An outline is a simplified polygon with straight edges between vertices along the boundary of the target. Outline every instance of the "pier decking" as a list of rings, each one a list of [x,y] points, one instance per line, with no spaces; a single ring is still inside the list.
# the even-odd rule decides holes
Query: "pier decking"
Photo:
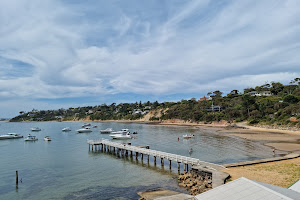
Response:
[[[161,159],[161,165],[164,165],[164,160],[162,159],[166,159],[169,160],[169,166],[171,170],[171,161],[177,162],[178,164],[178,170],[180,170],[180,163],[183,163],[186,171],[188,170],[188,165],[193,165],[201,166],[205,168],[213,170],[217,170],[224,169],[225,167],[215,164],[203,161],[201,161],[198,159],[190,157],[178,155],[150,149],[133,146],[123,143],[124,144],[110,141],[106,139],[102,139],[98,140],[88,140],[87,142],[89,145],[89,151],[91,146],[93,152],[94,148],[96,150],[100,148],[100,146],[103,151],[115,152],[113,153],[119,153],[129,156],[127,155],[133,156],[134,151],[137,158],[140,153],[142,161],[144,155],[147,155],[147,159],[149,163],[149,156],[153,156],[154,158],[154,163],[156,166],[156,159],[159,158]]]

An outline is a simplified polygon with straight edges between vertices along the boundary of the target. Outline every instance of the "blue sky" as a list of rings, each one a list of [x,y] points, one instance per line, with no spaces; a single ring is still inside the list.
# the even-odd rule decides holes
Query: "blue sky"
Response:
[[[211,91],[220,90],[225,93],[235,89],[241,90],[245,88],[263,84],[267,82],[277,81],[287,84],[291,80],[300,76],[300,0],[262,0],[224,1],[202,0],[194,1],[170,0],[144,1],[56,0],[9,0],[11,1],[0,1],[0,117],[13,117],[20,111],[29,111],[33,109],[51,109],[126,102],[147,101],[177,101],[182,99],[199,98]]]

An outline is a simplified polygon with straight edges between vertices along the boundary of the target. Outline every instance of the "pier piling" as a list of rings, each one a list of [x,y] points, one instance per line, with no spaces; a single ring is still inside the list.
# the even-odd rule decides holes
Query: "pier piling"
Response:
[[[16,171],[16,185],[18,185],[18,171]]]

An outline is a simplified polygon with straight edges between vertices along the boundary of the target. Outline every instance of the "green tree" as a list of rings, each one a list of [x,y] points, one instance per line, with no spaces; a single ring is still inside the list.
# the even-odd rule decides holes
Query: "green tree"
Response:
[[[247,109],[248,117],[250,117],[250,109],[251,105],[255,104],[255,98],[253,96],[247,95],[243,95],[242,100],[243,98],[243,104],[246,109]]]
[[[256,91],[255,90],[254,88],[245,88],[244,90],[244,94],[246,94],[252,91]]]
[[[293,95],[290,94],[290,95],[285,96],[284,98],[284,102],[285,102],[289,103],[294,104],[299,102],[299,99]]]
[[[218,98],[222,97],[222,93],[223,94],[221,91],[217,90],[213,92],[214,96],[213,94],[214,97],[220,97]]]
[[[270,90],[274,95],[276,95],[281,92],[283,91],[284,87],[284,85],[279,82],[273,82],[271,83],[272,87],[271,86]]]

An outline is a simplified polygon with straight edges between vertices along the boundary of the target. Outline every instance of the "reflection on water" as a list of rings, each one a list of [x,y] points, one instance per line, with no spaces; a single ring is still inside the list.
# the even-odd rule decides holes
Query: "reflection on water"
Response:
[[[177,181],[173,178],[177,173],[177,163],[172,162],[172,170],[170,171],[168,162],[162,167],[159,159],[155,167],[152,156],[149,157],[149,164],[145,155],[144,160],[127,157],[118,157],[110,153],[94,152],[89,152],[88,148],[87,139],[110,139],[109,134],[100,134],[99,130],[110,128],[117,130],[128,128],[132,132],[137,131],[136,139],[130,140],[133,146],[149,145],[151,149],[197,158],[204,161],[219,163],[226,163],[272,157],[272,150],[262,145],[243,139],[225,135],[211,130],[205,130],[192,127],[157,126],[156,125],[125,123],[93,123],[98,128],[92,128],[93,132],[78,134],[75,130],[81,128],[82,123],[77,122],[69,123],[9,123],[1,122],[1,133],[15,132],[25,136],[31,133],[30,128],[38,126],[43,130],[34,134],[40,139],[35,142],[26,142],[22,139],[8,140],[0,140],[0,152],[6,152],[1,154],[0,177],[0,199],[88,199],[112,199],[116,197],[121,197],[131,199],[136,199],[136,192],[140,189],[146,189],[154,187],[167,187],[166,183],[172,185],[172,190],[181,190],[177,185]],[[15,175],[15,170],[19,170],[19,176],[23,181],[16,190]],[[189,133],[194,134],[195,138],[185,140],[182,136]],[[69,127],[73,130],[65,133],[60,130],[65,127]],[[43,141],[44,136],[51,136],[52,142]],[[192,152],[188,151],[192,148]]]

